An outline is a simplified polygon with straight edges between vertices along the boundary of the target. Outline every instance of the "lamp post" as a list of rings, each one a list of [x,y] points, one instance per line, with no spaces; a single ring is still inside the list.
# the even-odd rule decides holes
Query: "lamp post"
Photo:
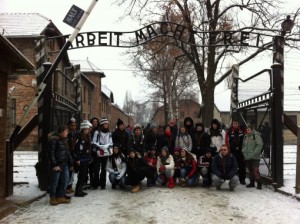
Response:
[[[290,16],[286,16],[288,17],[282,22],[281,26],[282,28],[280,36],[275,36],[273,40],[273,52],[274,50],[273,59],[272,71],[273,83],[273,91],[272,114],[273,114],[272,121],[272,177],[274,182],[275,188],[283,187],[283,113],[284,91],[284,38],[285,34],[291,32],[293,27],[294,23],[290,18]]]

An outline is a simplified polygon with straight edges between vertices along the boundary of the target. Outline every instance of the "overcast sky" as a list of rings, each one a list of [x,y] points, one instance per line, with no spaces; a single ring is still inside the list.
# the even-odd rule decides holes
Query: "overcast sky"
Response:
[[[144,100],[147,93],[145,83],[139,78],[134,77],[132,69],[127,66],[129,62],[124,48],[100,47],[94,47],[67,51],[71,60],[83,60],[87,58],[104,72],[107,76],[103,80],[104,85],[113,91],[115,100],[118,105],[122,107],[126,91],[130,91],[134,100]],[[91,0],[36,0],[0,0],[0,12],[37,12],[52,20],[54,23],[63,34],[72,34],[73,28],[62,22],[70,7],[74,4],[85,10],[91,2]],[[111,0],[99,0],[80,32],[89,31],[132,31],[142,28],[136,21],[128,19],[120,20],[118,18],[124,14],[124,9],[111,4]],[[300,70],[298,65],[300,60],[300,52],[288,52],[285,56],[285,86],[286,92],[285,98],[290,100],[285,102],[285,107],[293,105],[300,105],[299,93],[298,86],[300,86]],[[270,68],[272,61],[270,53],[258,57],[250,65],[244,66],[240,69],[242,78],[248,77],[265,68]],[[228,110],[230,103],[230,91],[226,89],[225,84],[221,83],[216,89],[215,94],[215,101],[218,107],[222,110]],[[299,5],[298,1],[291,0],[287,0],[286,11],[292,11],[296,4]]]

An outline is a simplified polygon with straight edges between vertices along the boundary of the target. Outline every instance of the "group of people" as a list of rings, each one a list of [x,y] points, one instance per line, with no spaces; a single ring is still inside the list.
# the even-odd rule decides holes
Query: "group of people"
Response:
[[[177,128],[175,122],[171,122],[160,131],[158,126],[152,122],[145,128],[136,124],[130,134],[126,129],[123,121],[119,118],[114,129],[111,133],[108,118],[99,119],[95,117],[90,120],[83,120],[78,130],[76,121],[73,117],[66,127],[61,127],[56,131],[49,134],[49,157],[51,172],[50,190],[50,205],[69,203],[72,198],[67,194],[72,193],[77,197],[83,197],[88,194],[84,191],[84,186],[88,184],[91,189],[106,189],[107,175],[113,189],[119,188],[124,189],[130,186],[133,193],[140,191],[142,181],[147,178],[147,187],[152,187],[158,184],[172,188],[176,185],[184,186],[192,186],[201,180],[203,188],[214,185],[218,191],[224,182],[228,180],[229,190],[233,191],[239,183],[254,188],[257,181],[257,189],[262,189],[262,184],[260,179],[259,166],[260,155],[263,145],[260,135],[254,131],[252,126],[248,125],[244,131],[240,127],[238,121],[233,121],[231,127],[225,131],[217,119],[212,119],[210,128],[206,130],[202,123],[194,123],[190,117],[186,117],[182,126]],[[73,190],[74,172],[78,175],[75,190]],[[246,167],[248,167],[250,183],[246,185]]]

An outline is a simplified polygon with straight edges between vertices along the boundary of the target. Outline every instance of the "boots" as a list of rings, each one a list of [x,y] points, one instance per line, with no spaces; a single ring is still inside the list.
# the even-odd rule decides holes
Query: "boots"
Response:
[[[135,185],[133,186],[132,187],[132,193],[136,193],[136,192],[140,191],[140,185]]]
[[[60,197],[62,198],[57,198],[57,204],[63,204],[70,203],[71,200],[69,199],[64,198],[66,197]]]
[[[247,188],[251,188],[255,187],[254,181],[249,181],[251,182],[247,185],[246,186]]]
[[[55,197],[51,197],[50,200],[50,204],[53,206],[57,205],[58,203],[56,198]]]
[[[172,176],[171,178],[170,176],[169,181],[168,187],[170,188],[174,188],[175,186],[174,180]]]
[[[261,180],[257,180],[257,189],[261,190],[262,188],[262,184]]]

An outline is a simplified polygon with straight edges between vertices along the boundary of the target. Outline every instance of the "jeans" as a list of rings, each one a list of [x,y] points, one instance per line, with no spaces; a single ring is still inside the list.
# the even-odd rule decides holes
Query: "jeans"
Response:
[[[119,185],[121,189],[124,189],[125,187],[125,175],[124,175],[119,179],[115,178],[119,175],[117,175],[113,173],[109,173],[109,179],[112,185],[120,184]]]
[[[60,198],[65,196],[66,192],[67,185],[69,184],[69,170],[68,165],[62,165],[60,166],[61,170],[59,171],[51,171],[50,196],[51,197],[55,197]]]
[[[83,188],[84,184],[85,184],[87,171],[88,163],[87,161],[81,161],[79,166],[78,169],[77,181],[75,193],[79,194],[83,192]]]
[[[188,179],[187,184],[189,186],[191,186],[195,184],[197,179],[197,175],[196,172],[193,176]],[[187,177],[189,172],[190,172],[190,170],[183,168],[181,169],[180,170],[180,176],[181,178],[185,178]]]
[[[217,176],[213,174],[212,176],[212,180],[215,186],[217,187],[221,187],[221,186],[225,181],[224,179]],[[232,190],[233,187],[233,189],[238,185],[239,179],[237,175],[233,176],[229,181],[229,186]]]

